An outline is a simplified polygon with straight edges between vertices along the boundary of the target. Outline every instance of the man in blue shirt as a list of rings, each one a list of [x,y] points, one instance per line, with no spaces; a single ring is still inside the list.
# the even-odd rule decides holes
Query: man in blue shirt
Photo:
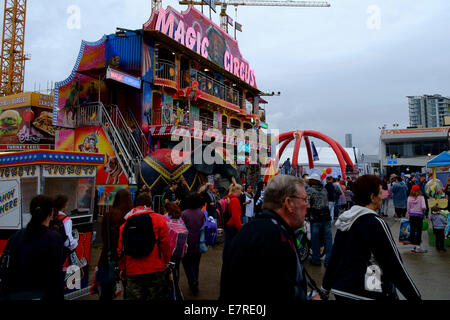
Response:
[[[391,191],[393,195],[393,200],[395,211],[395,215],[394,213],[395,220],[397,220],[406,216],[407,206],[407,188],[406,184],[402,181],[402,178],[397,176],[394,179],[395,182],[391,189]]]
[[[286,158],[288,159],[283,163],[284,174],[289,175],[290,175],[290,171],[291,167],[290,158]]]

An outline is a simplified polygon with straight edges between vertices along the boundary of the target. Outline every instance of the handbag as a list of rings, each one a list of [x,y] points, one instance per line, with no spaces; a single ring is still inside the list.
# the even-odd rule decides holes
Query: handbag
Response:
[[[118,268],[118,261],[112,261],[111,258],[110,234],[110,227],[109,220],[107,220],[107,254],[108,264],[105,266],[99,266],[96,275],[96,279],[98,283],[103,284],[107,284],[119,281],[120,279],[120,272]]]
[[[400,222],[400,223],[399,242],[405,244],[410,244],[410,221],[406,219],[402,219]]]

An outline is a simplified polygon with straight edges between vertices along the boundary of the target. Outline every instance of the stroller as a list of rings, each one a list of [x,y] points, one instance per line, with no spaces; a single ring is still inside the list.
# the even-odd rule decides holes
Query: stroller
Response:
[[[296,246],[297,250],[301,262],[304,263],[310,255],[312,256],[311,230],[309,222],[305,221],[304,226],[296,231],[296,239],[297,237]],[[322,258],[325,254],[324,245],[324,239],[321,239],[321,244],[320,255]]]

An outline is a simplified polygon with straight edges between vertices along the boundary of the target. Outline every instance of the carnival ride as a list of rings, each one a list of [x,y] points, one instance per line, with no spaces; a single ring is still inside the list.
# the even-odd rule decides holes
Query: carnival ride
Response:
[[[280,134],[280,135],[275,138],[276,144],[281,144],[281,145],[276,158],[268,161],[264,180],[266,181],[277,174],[278,162],[289,143],[295,140],[294,149],[292,159],[292,166],[298,171],[299,166],[298,163],[298,158],[301,141],[304,139],[306,146],[308,157],[309,168],[312,169],[314,168],[313,154],[312,153],[309,137],[313,137],[322,140],[330,145],[337,157],[341,171],[343,179],[347,178],[345,173],[351,170],[355,173],[355,168],[348,154],[340,144],[330,137],[320,132],[309,130],[297,130]],[[322,174],[322,180],[324,177]]]

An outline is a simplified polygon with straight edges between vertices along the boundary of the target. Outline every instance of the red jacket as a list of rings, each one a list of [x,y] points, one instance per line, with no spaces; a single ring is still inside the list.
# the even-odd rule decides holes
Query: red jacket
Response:
[[[228,211],[231,215],[230,219],[226,225],[228,227],[235,227],[239,232],[242,226],[241,215],[241,206],[239,198],[235,195],[231,194],[224,197],[225,199],[228,198],[230,199],[230,203],[228,205]]]
[[[119,241],[118,246],[118,253],[119,257],[122,256],[119,262],[119,269],[125,271],[126,276],[145,274],[163,271],[166,269],[166,264],[169,263],[171,254],[170,249],[170,241],[167,223],[166,222],[163,216],[144,206],[140,206],[129,212],[125,217],[125,221],[131,217],[137,215],[146,214],[150,214],[152,221],[154,233],[155,233],[156,243],[150,255],[140,258],[135,258],[128,256],[122,255],[122,241],[123,229],[126,222],[120,227]]]

